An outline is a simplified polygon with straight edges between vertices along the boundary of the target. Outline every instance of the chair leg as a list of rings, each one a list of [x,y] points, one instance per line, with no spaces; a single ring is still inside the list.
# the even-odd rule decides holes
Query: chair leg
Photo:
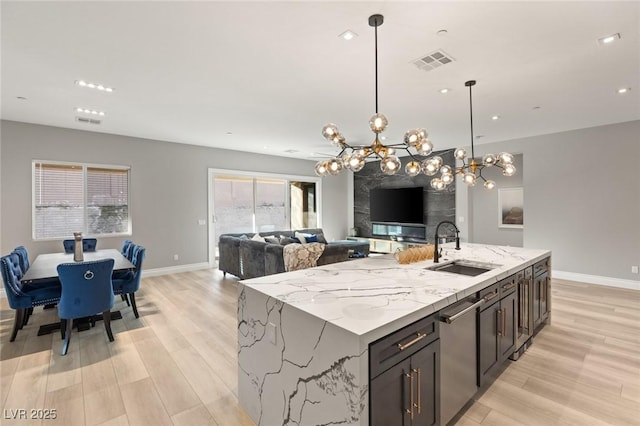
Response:
[[[23,326],[28,324],[28,321],[33,312],[34,307],[31,307],[26,309],[25,315],[23,323]]]
[[[24,321],[24,317],[26,308],[18,308],[20,309],[16,309],[13,328],[12,333],[10,338],[10,342],[14,342],[17,335],[18,330],[20,330]]]
[[[121,295],[122,300],[127,302],[127,306],[130,306],[130,304],[129,300],[127,296],[127,294],[123,293]]]
[[[139,316],[135,299],[135,294],[133,293],[129,293],[128,295],[130,299],[134,314],[136,318],[139,318]]]
[[[111,315],[110,310],[108,310],[103,312],[103,320],[108,337],[110,342],[114,342],[114,338],[112,332],[110,323],[111,319]]]
[[[66,355],[67,353],[70,340],[72,331],[73,320],[71,319],[67,319],[66,322],[66,327],[65,336],[62,349],[62,355]]]
[[[226,278],[226,271],[223,271],[223,278]]]
[[[65,340],[65,333],[67,324],[67,320],[65,319],[61,319],[60,321],[60,325],[61,339]]]

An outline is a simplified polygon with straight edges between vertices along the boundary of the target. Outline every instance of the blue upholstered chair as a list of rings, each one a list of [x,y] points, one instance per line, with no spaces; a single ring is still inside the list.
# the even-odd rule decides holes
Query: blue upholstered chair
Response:
[[[64,339],[62,355],[66,355],[70,341],[73,323],[73,319],[90,316],[102,312],[103,320],[109,341],[114,340],[110,325],[111,315],[110,311],[114,304],[114,297],[111,278],[114,264],[114,259],[104,259],[97,261],[67,263],[58,265],[57,270],[61,283],[62,291],[58,307],[58,311],[61,322],[61,328]]]
[[[15,252],[0,258],[0,267],[2,276],[9,305],[12,309],[16,310],[13,329],[10,339],[11,343],[15,340],[17,333],[25,325],[25,317],[30,309],[37,306],[56,303],[60,300],[61,290],[59,285],[31,286],[22,286],[21,279],[23,275],[18,254]]]
[[[18,254],[20,262],[21,269],[23,274],[26,273],[26,272],[29,267],[30,266],[28,257],[28,253],[25,247],[23,246],[19,246],[14,249],[14,252]]]
[[[139,318],[139,316],[135,300],[135,292],[139,289],[142,269],[142,264],[145,256],[146,250],[143,246],[133,244],[131,247],[132,255],[131,262],[135,265],[136,269],[126,277],[122,279],[113,278],[113,288],[114,294],[118,294],[125,295],[130,300],[133,311],[136,318]]]
[[[83,242],[83,252],[92,252],[96,251],[97,245],[97,238],[86,238],[82,240]],[[75,239],[67,239],[63,241],[63,246],[66,254],[73,253],[75,248]]]
[[[135,243],[131,240],[128,240],[128,239],[123,241],[121,249],[121,254],[125,257],[130,260],[130,256],[131,246]]]

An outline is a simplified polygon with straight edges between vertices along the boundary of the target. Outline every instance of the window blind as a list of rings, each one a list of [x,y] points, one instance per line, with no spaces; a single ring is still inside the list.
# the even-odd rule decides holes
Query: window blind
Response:
[[[86,235],[100,235],[118,233],[125,233],[130,230],[128,202],[129,198],[129,168],[108,168],[96,167],[79,164],[75,165],[38,162],[34,162],[33,172],[34,192],[33,231],[35,239],[70,238],[74,232],[82,232]]]

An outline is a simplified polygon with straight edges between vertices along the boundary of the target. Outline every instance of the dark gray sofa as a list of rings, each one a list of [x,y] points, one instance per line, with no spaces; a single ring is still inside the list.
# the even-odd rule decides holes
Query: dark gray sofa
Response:
[[[255,233],[237,233],[235,234],[222,234],[219,239],[219,268],[225,276],[229,273],[242,279],[246,279],[285,272],[283,251],[285,246],[279,244],[275,244],[252,240]],[[328,242],[317,263],[318,266],[349,260],[349,250],[361,251],[366,257],[369,253],[369,247],[367,242],[360,245],[346,244],[339,242]],[[307,234],[323,234],[322,229],[314,228],[313,229],[261,232],[261,237],[274,236],[282,236],[293,237],[295,232]],[[243,234],[247,238],[242,238]]]

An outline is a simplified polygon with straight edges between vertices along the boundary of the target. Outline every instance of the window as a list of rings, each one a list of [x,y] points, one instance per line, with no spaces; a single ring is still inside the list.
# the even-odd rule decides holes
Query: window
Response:
[[[266,232],[290,229],[312,228],[318,226],[316,199],[316,182],[308,182],[268,176],[214,175],[214,184],[215,232],[217,236],[226,233],[257,232]]]
[[[130,169],[125,167],[33,161],[33,235],[36,240],[47,239],[70,238],[74,232],[82,232],[87,236],[100,236],[132,233],[129,209],[129,177]]]

